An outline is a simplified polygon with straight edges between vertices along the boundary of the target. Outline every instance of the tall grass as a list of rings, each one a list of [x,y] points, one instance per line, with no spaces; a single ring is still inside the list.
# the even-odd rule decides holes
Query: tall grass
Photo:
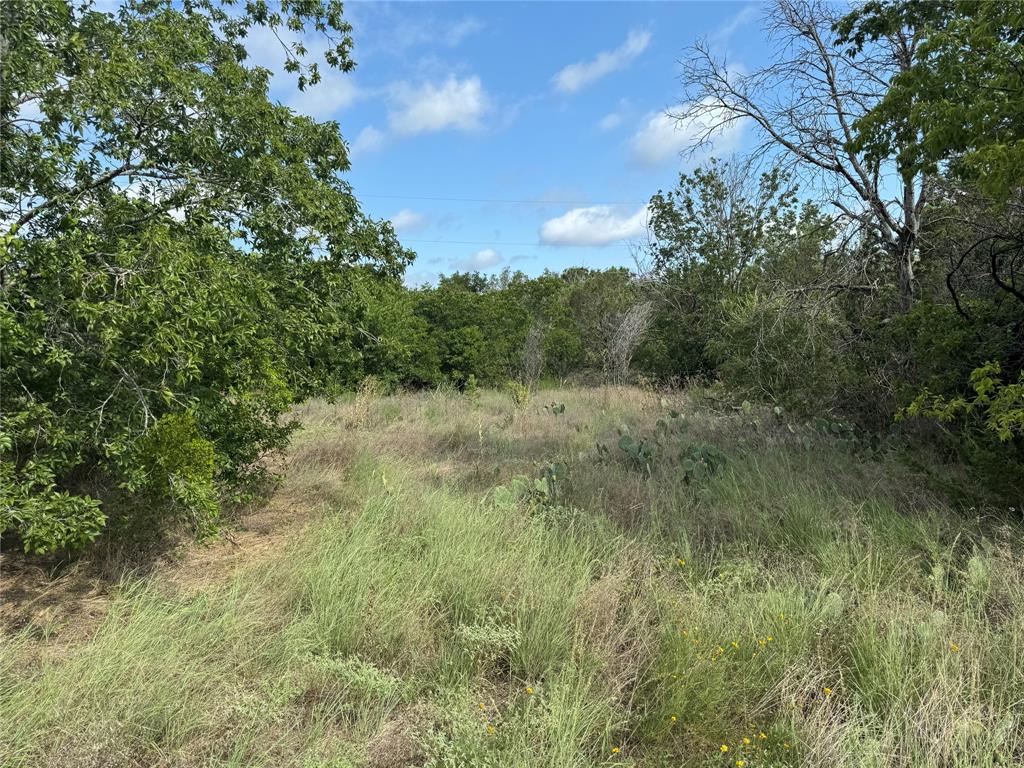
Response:
[[[688,398],[620,388],[544,391],[526,408],[493,391],[471,399],[452,392],[383,397],[369,390],[345,405],[310,404],[300,414],[307,428],[293,447],[281,495],[324,512],[269,561],[243,567],[232,578],[182,592],[160,576],[125,580],[93,637],[72,647],[27,632],[6,640],[0,660],[0,760],[4,766],[592,766],[1007,766],[1024,761],[1024,542],[1020,526],[988,509],[984,520],[948,506],[921,471],[908,469],[895,452],[866,460],[819,436],[811,448],[768,415],[721,413]],[[689,483],[669,461],[639,469],[619,453],[599,454],[596,443],[615,445],[618,431],[646,435],[670,409],[682,410],[689,426],[678,440],[717,444],[730,458],[723,472]],[[553,461],[567,468],[554,493],[529,490]],[[549,400],[566,404],[564,413],[541,407]]]

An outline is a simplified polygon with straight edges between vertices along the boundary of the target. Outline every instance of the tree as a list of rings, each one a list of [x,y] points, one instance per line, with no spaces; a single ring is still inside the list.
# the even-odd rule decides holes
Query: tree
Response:
[[[709,344],[721,333],[726,300],[756,290],[790,290],[800,286],[824,296],[849,285],[853,278],[837,255],[830,257],[829,241],[836,235],[832,219],[822,215],[814,203],[801,203],[790,174],[776,167],[759,174],[755,163],[748,160],[726,162],[713,159],[690,173],[682,173],[674,190],[660,191],[651,198],[649,262],[645,268],[647,281],[660,303],[654,341],[649,347],[647,364],[673,375],[689,375],[712,372],[719,363]]]
[[[871,0],[841,19],[837,27],[843,43],[850,43],[850,55],[856,55],[879,41],[916,30],[921,42],[912,48],[910,61],[892,79],[883,98],[856,121],[853,145],[873,159],[897,155],[902,166],[914,172],[934,173],[946,162],[961,180],[969,180],[991,198],[1001,202],[1012,196],[1024,183],[1024,1],[978,2],[971,0],[898,0],[886,2]]]
[[[911,66],[919,42],[915,31],[899,28],[853,52],[835,43],[832,28],[841,18],[833,5],[815,0],[776,0],[765,20],[776,57],[770,65],[747,72],[734,68],[715,56],[707,42],[698,42],[683,59],[684,104],[672,115],[695,134],[695,146],[707,144],[723,129],[741,122],[754,125],[760,138],[758,154],[769,154],[809,180],[809,188],[818,192],[850,222],[870,232],[883,251],[895,275],[901,309],[911,308],[915,291],[914,264],[921,214],[926,198],[920,172],[899,152],[890,155],[856,150],[854,125],[884,99],[891,79]]]
[[[335,123],[319,124],[269,100],[267,70],[245,66],[244,36],[254,26],[320,31],[331,39],[325,62],[342,70],[351,69],[349,28],[335,0],[282,0],[273,11],[258,1],[239,9],[210,0],[135,0],[111,15],[65,0],[13,0],[0,4],[3,89],[0,98],[0,219],[3,223],[0,324],[3,342],[0,384],[4,421],[0,444],[0,530],[14,529],[31,550],[80,544],[98,535],[111,509],[171,509],[208,531],[224,496],[236,495],[264,452],[282,446],[291,428],[279,418],[294,400],[324,389],[337,371],[358,364],[350,285],[366,269],[382,280],[396,280],[411,256],[398,245],[391,227],[365,218],[342,175],[348,168],[347,149]],[[287,61],[302,87],[313,86],[320,76],[300,46],[290,46]],[[145,504],[116,504],[124,496],[147,499]]]
[[[972,243],[966,244],[946,283],[956,301],[955,282],[965,263],[981,251],[988,255],[988,274],[997,287],[1024,303],[1024,288],[1018,276],[1024,266],[1024,231],[1020,226],[1021,201],[1024,196],[1024,2],[979,3],[950,0],[924,3],[913,0],[886,3],[870,2],[843,18],[837,27],[854,52],[911,27],[920,30],[921,42],[914,50],[910,65],[894,77],[883,99],[855,122],[854,147],[873,158],[898,153],[901,165],[921,173],[936,174],[945,166],[958,184],[959,204],[972,215],[963,217],[963,226],[976,234]],[[983,220],[992,226],[978,226]]]

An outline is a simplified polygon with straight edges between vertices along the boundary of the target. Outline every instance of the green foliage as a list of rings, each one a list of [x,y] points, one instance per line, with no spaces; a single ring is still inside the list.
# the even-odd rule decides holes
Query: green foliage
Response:
[[[518,409],[524,409],[529,403],[531,398],[531,394],[528,387],[520,382],[516,381],[510,381],[506,384],[506,388],[511,398],[513,405]]]
[[[826,298],[809,305],[802,304],[799,298],[782,294],[770,295],[753,293],[730,299],[723,304],[724,318],[719,333],[709,346],[720,361],[719,372],[737,391],[782,404],[789,409],[811,414],[836,402],[844,381],[847,363],[837,342],[846,334],[846,322],[835,303]]]
[[[935,172],[940,163],[951,162],[956,173],[970,180],[995,200],[1005,200],[1019,188],[1024,172],[1024,4],[1019,0],[980,3],[969,0],[901,0],[890,2],[871,1],[856,9],[838,27],[843,38],[857,48],[880,38],[910,29],[918,30],[909,66],[894,78],[881,102],[856,124],[857,134],[855,146],[876,158],[897,150],[900,167],[909,171]]]
[[[62,548],[78,547],[96,538],[101,532],[106,521],[98,500],[57,490],[52,470],[46,465],[29,460],[20,468],[15,468],[15,463],[5,456],[0,465],[0,531],[17,530],[26,551],[40,553]],[[11,444],[8,436],[4,435],[0,439],[0,448],[8,452]]]
[[[713,371],[721,360],[713,344],[720,334],[729,301],[747,296],[755,290],[811,282],[821,269],[823,246],[832,235],[833,227],[813,203],[800,204],[790,176],[774,168],[755,178],[750,164],[713,161],[689,174],[681,174],[677,186],[666,193],[660,191],[651,199],[652,265],[662,299],[653,342],[640,354],[656,372],[687,375]]]
[[[267,70],[246,66],[240,41],[252,27],[318,30],[335,36],[323,57],[328,65],[350,70],[348,26],[334,0],[227,9],[212,0],[181,4],[160,1],[128,3],[116,16],[63,0],[13,0],[0,7],[9,54],[2,59],[4,89],[0,101],[0,217],[5,223],[0,260],[0,387],[4,416],[2,524],[35,550],[77,545],[96,537],[104,521],[99,504],[115,487],[165,500],[208,532],[221,494],[237,497],[259,472],[259,457],[284,445],[291,428],[281,417],[296,399],[354,384],[368,367],[403,364],[396,325],[384,307],[410,255],[399,246],[389,225],[365,218],[340,174],[348,169],[347,149],[335,123],[317,124],[269,99]],[[316,64],[292,47],[288,64],[302,88],[319,80]]]
[[[130,491],[144,488],[156,504],[170,502],[172,508],[180,508],[201,535],[212,533],[216,528],[219,506],[214,485],[215,451],[213,444],[201,436],[194,416],[186,412],[164,415],[137,441],[129,467],[135,470],[135,477],[125,482]]]
[[[619,449],[626,455],[635,467],[649,472],[656,457],[656,447],[652,442],[645,439],[634,440],[629,434],[621,436],[617,444]]]
[[[684,481],[688,484],[694,481],[699,481],[720,471],[727,464],[727,456],[715,446],[707,444],[691,444],[684,446],[680,456],[680,467],[683,473]]]
[[[913,310],[893,316],[896,277],[871,233],[846,231],[778,167],[760,171],[752,161],[709,161],[651,199],[650,271],[572,269],[539,275],[457,273],[410,292],[400,278],[412,255],[400,246],[390,224],[365,217],[345,180],[349,153],[336,125],[295,114],[268,97],[269,73],[246,62],[243,40],[259,28],[325,35],[321,64],[351,70],[351,29],[337,0],[285,0],[277,5],[139,0],[112,14],[66,0],[12,0],[0,6],[5,42],[0,100],[0,238],[0,401],[4,414],[0,525],[34,551],[76,546],[95,538],[115,508],[159,507],[208,534],[224,501],[245,499],[264,472],[261,456],[284,447],[294,426],[284,415],[294,403],[315,395],[334,396],[373,376],[386,388],[454,385],[477,400],[477,388],[524,380],[601,377],[632,307],[654,306],[653,322],[632,359],[635,371],[660,384],[693,376],[720,380],[739,398],[771,400],[795,412],[852,419],[875,431],[889,428],[893,414],[910,401],[915,412],[977,420],[1004,445],[1017,440],[1016,379],[1021,373],[1020,206],[1020,44],[1024,4],[917,3],[866,3],[838,30],[856,47],[905,28],[916,30],[921,42],[853,142],[870,163],[899,149],[903,172],[950,173],[932,181],[916,243],[918,299]],[[666,452],[666,431],[640,438],[623,436],[618,449],[633,465],[650,471],[656,459],[676,462],[678,445]],[[280,43],[299,88],[315,87],[321,72],[302,44]],[[1006,383],[964,398],[971,371],[999,359]],[[692,464],[687,479],[715,463],[698,452],[679,459]],[[531,391],[516,383],[508,389],[516,408],[526,408]],[[971,221],[971,244],[949,216],[959,210]],[[552,402],[545,411],[559,417],[566,405]]]
[[[998,362],[989,362],[971,372],[969,380],[973,395],[948,398],[925,391],[901,412],[902,417],[929,417],[945,423],[960,419],[980,423],[983,429],[991,433],[1001,442],[1006,443],[1024,436],[1024,371],[1019,375],[1016,382],[1006,383],[1000,379],[1001,368]]]

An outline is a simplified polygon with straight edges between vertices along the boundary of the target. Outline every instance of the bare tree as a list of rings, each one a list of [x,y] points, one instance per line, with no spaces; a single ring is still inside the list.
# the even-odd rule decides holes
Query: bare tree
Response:
[[[903,30],[855,54],[836,43],[833,28],[843,10],[822,0],[777,0],[765,16],[770,39],[775,51],[775,63],[749,72],[734,68],[713,53],[707,41],[698,41],[683,61],[684,105],[670,114],[694,134],[693,149],[708,145],[720,131],[739,122],[754,123],[761,140],[755,155],[770,155],[808,180],[850,223],[869,230],[886,255],[896,275],[902,310],[911,308],[915,291],[914,264],[925,196],[921,176],[903,167],[896,158],[874,162],[852,148],[855,123],[880,101],[894,75],[909,68],[917,43],[916,35]]]
[[[606,376],[612,383],[621,384],[626,382],[633,356],[650,327],[654,317],[654,305],[652,301],[643,301],[634,305],[622,315],[615,334],[608,347],[604,364]]]

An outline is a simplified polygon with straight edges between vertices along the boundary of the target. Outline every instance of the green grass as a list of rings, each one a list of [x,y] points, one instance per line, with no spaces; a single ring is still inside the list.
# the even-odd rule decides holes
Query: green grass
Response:
[[[382,398],[368,392],[341,405],[310,404],[299,415],[307,426],[295,442],[281,495],[323,513],[271,558],[186,591],[160,575],[123,581],[102,624],[88,640],[71,644],[29,629],[4,643],[0,683],[0,760],[4,766],[560,766],[999,766],[1024,762],[1024,534],[1004,509],[952,509],[923,470],[911,469],[895,451],[865,459],[829,439],[766,413],[721,412],[691,395],[658,395],[634,389],[545,390],[519,410],[504,393],[428,393]],[[648,437],[673,409],[684,413],[650,468],[634,466],[617,447],[618,431]],[[689,442],[715,445],[729,456],[724,471],[690,484],[669,457]],[[565,465],[565,477],[546,494],[531,487],[553,461]],[[566,403],[562,415],[542,409],[548,401]]]

